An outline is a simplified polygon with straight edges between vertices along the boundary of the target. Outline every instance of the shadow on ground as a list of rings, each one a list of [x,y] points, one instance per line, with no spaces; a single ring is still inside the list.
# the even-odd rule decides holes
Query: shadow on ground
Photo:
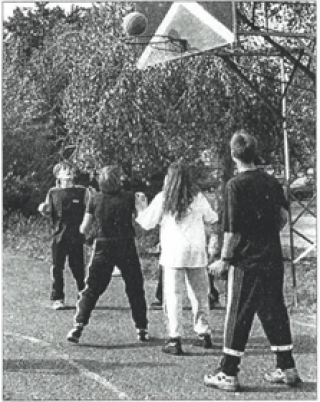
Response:
[[[257,393],[261,392],[276,393],[276,394],[287,393],[289,389],[290,390],[295,391],[299,391],[299,393],[304,392],[316,392],[317,390],[317,386],[316,382],[304,382],[297,385],[299,386],[293,387],[286,386],[282,384],[280,384],[270,385],[270,383],[266,383],[266,385],[256,386],[252,387],[246,386],[242,386],[241,389],[242,392],[253,392]]]

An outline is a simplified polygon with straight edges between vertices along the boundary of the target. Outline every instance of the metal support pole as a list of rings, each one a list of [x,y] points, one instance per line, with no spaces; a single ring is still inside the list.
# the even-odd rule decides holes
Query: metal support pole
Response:
[[[289,202],[288,215],[289,225],[290,247],[290,259],[292,276],[293,290],[293,302],[295,308],[298,303],[296,281],[296,276],[294,258],[294,241],[293,234],[292,219],[290,189],[290,160],[289,145],[287,127],[287,116],[286,93],[286,76],[284,66],[284,59],[282,56],[281,61],[281,83],[282,105],[282,125],[284,140],[284,148],[285,170],[285,178],[286,192],[287,198]]]

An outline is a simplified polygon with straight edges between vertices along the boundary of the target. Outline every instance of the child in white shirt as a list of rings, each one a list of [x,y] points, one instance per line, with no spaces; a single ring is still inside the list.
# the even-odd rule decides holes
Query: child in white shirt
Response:
[[[212,347],[209,322],[209,314],[208,291],[209,286],[206,268],[208,261],[206,246],[205,224],[213,224],[218,220],[218,216],[212,209],[206,198],[192,180],[188,167],[180,161],[174,163],[170,166],[164,182],[163,190],[154,199],[146,209],[136,207],[139,211],[137,221],[145,230],[149,230],[160,224],[160,236],[161,252],[159,264],[163,266],[164,276],[164,308],[168,321],[169,339],[163,347],[163,352],[178,355],[183,353],[181,345],[182,325],[182,306],[185,282],[192,308],[194,319],[194,329],[198,336],[195,344],[207,348]]]

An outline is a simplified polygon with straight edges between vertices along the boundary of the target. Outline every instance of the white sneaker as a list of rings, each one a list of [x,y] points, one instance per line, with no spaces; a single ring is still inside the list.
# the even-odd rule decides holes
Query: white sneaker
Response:
[[[214,387],[222,390],[235,392],[236,391],[240,389],[240,385],[237,376],[229,376],[224,373],[221,371],[214,375],[207,375],[204,377],[204,381],[205,385]]]
[[[53,303],[52,308],[56,310],[61,310],[65,308],[65,305],[64,300],[55,300]]]
[[[276,370],[270,373],[266,373],[264,376],[265,380],[272,383],[279,383],[286,384],[290,386],[295,386],[302,382],[302,381],[299,376],[298,372],[296,368],[287,369],[283,370],[279,368],[276,369]]]
[[[143,342],[145,342],[149,340],[148,330],[146,329],[137,329],[137,333],[138,339],[139,340]]]

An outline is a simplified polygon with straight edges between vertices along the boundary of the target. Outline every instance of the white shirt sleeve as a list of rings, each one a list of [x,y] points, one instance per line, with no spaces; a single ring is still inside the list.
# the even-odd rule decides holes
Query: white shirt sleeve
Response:
[[[218,221],[218,216],[216,212],[211,208],[210,204],[207,199],[203,194],[199,193],[199,203],[202,211],[203,217],[204,222],[207,223],[212,224]]]
[[[140,226],[146,230],[150,230],[156,227],[161,222],[162,218],[163,197],[163,193],[161,192],[157,194],[148,207],[144,210],[139,212],[136,221]]]

